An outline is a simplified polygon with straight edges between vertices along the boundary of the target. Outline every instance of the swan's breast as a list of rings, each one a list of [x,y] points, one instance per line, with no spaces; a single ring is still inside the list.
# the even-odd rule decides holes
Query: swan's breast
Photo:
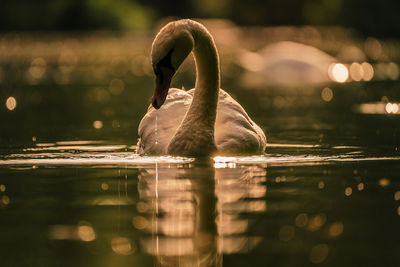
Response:
[[[140,139],[138,146],[138,154],[167,154],[167,148],[169,143],[183,119],[184,116],[192,100],[192,95],[183,90],[175,88],[170,88],[167,98],[163,106],[157,111],[151,104],[139,125],[138,132]]]

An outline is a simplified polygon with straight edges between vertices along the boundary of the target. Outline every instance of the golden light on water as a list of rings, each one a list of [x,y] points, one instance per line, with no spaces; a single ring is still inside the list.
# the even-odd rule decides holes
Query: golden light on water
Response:
[[[386,74],[389,79],[396,80],[399,78],[400,72],[398,64],[394,62],[391,62],[387,64]]]
[[[308,222],[308,215],[305,213],[300,213],[300,214],[296,216],[295,223],[297,227],[303,227],[307,226]]]
[[[349,76],[349,72],[347,67],[344,64],[340,63],[333,63],[329,66],[328,73],[328,74],[331,80],[332,80],[339,83],[345,83]]]
[[[112,94],[117,95],[121,94],[124,91],[125,87],[125,83],[120,79],[114,78],[116,79],[112,79],[109,85],[109,89]]]
[[[282,176],[279,176],[275,178],[275,182],[277,183],[286,182],[286,177],[284,176],[280,177]]]
[[[325,183],[322,181],[321,180],[318,184],[318,188],[321,189],[323,189],[325,187]]]
[[[49,232],[49,238],[51,239],[58,240],[77,239],[76,226],[66,225],[54,225],[50,227]]]
[[[379,178],[378,185],[382,187],[386,187],[390,185],[391,181],[389,179],[385,178],[381,178],[380,180]]]
[[[308,225],[308,229],[311,231],[316,231],[322,227],[325,223],[327,218],[325,214],[323,213],[321,213],[314,216],[309,220]]]
[[[97,87],[93,89],[91,94],[91,98],[96,101],[102,104],[108,103],[110,99],[110,93],[106,89],[99,87]]]
[[[380,80],[384,80],[388,79],[393,80],[397,80],[399,77],[399,67],[397,63],[393,62],[385,63],[382,62],[375,65],[375,73],[376,77]]]
[[[145,217],[141,216],[135,216],[132,221],[133,225],[136,229],[142,230],[147,228],[149,224],[148,220]]]
[[[5,192],[6,190],[6,186],[3,184],[1,184],[0,187],[0,192]]]
[[[138,212],[145,213],[147,210],[148,212],[149,206],[146,202],[140,201],[136,204],[136,208]]]
[[[42,78],[46,71],[47,65],[47,64],[44,58],[40,57],[36,58],[31,62],[31,65],[29,69],[29,73],[33,79],[38,79]]]
[[[365,42],[364,47],[365,51],[369,57],[370,57],[375,60],[378,60],[380,57],[383,51],[383,49],[381,43],[376,39],[372,37],[368,37]]]
[[[334,238],[336,238],[340,236],[343,232],[344,226],[342,222],[334,222],[336,223],[332,223],[329,227],[328,232],[329,237]]]
[[[109,189],[109,185],[106,183],[102,183],[101,186],[101,188],[103,191],[107,191]]]
[[[394,197],[395,201],[396,201],[400,200],[400,191],[396,191],[394,195]]]
[[[354,62],[347,68],[345,65],[341,64],[343,66],[335,66],[339,64],[332,64],[335,65],[330,68],[330,70],[331,74],[329,74],[331,78],[333,81],[342,82],[346,81],[349,78],[354,81],[358,82],[362,80],[365,81],[369,81],[373,78],[375,73],[373,67],[370,63],[366,62],[361,63],[355,62]],[[395,73],[395,70],[392,72]]]
[[[96,236],[95,232],[93,228],[89,223],[85,222],[80,222],[78,226],[72,225],[54,225],[50,227],[49,232],[49,237],[50,239],[59,240],[80,240],[86,242],[90,242],[95,240]]]
[[[136,248],[135,244],[131,242],[131,240],[125,237],[116,237],[111,240],[111,247],[113,251],[117,254],[124,255],[129,255],[133,253],[136,249]]]
[[[400,115],[400,103],[388,102],[373,102],[371,103],[365,103],[357,105],[354,106],[355,110],[358,112],[365,114],[383,114]]]
[[[313,263],[320,263],[324,261],[327,257],[328,256],[329,248],[327,244],[318,244],[311,249],[310,254],[310,261]]]
[[[173,257],[191,255],[193,252],[195,247],[193,238],[159,238],[156,243],[151,239],[143,239],[141,242],[141,246],[145,252],[155,255],[170,256],[175,256]]]
[[[330,102],[333,98],[333,91],[328,87],[327,87],[322,90],[321,95],[322,100],[324,100],[326,102]]]
[[[101,129],[103,126],[103,122],[99,120],[97,120],[93,122],[93,127],[96,129]]]
[[[280,229],[279,234],[279,239],[282,241],[289,241],[294,238],[295,232],[295,228],[292,226],[284,226]]]
[[[234,168],[236,167],[235,158],[231,157],[218,156],[213,158],[214,162],[214,168]]]
[[[372,65],[367,62],[363,62],[361,65],[363,72],[363,80],[366,81],[371,81],[374,76],[374,70],[372,66]]]
[[[364,183],[360,182],[357,186],[357,189],[360,191],[364,190],[365,186]]]
[[[77,233],[80,240],[87,242],[89,242],[95,240],[96,236],[94,231],[92,227],[89,225],[79,225],[77,229]]]
[[[395,114],[399,112],[399,107],[397,103],[390,103],[390,102],[386,104],[385,109],[388,114]]]
[[[351,187],[346,187],[345,190],[345,192],[344,192],[346,196],[348,196],[352,195],[352,191],[353,191]]]
[[[351,64],[349,69],[350,73],[350,76],[352,80],[357,81],[361,81],[362,78],[363,80],[364,75],[364,71],[362,67],[358,62],[355,62]]]
[[[16,99],[12,96],[11,96],[9,97],[8,97],[6,101],[6,105],[7,109],[11,111],[15,109],[17,105],[17,103]]]
[[[10,198],[8,196],[4,195],[5,196],[2,196],[1,200],[2,204],[6,205],[5,206],[10,204]]]
[[[113,120],[112,123],[112,128],[117,128],[121,127],[120,121],[116,120]]]

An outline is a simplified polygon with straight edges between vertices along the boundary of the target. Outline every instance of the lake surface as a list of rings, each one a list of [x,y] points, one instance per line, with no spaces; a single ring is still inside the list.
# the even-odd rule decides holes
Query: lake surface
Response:
[[[328,81],[316,84],[302,83],[294,85],[249,82],[247,70],[234,59],[239,52],[216,40],[221,53],[222,87],[243,105],[253,119],[266,131],[268,145],[264,155],[244,157],[216,157],[205,160],[196,160],[191,158],[138,156],[135,152],[138,125],[148,106],[154,83],[147,56],[151,34],[133,35],[109,35],[94,34],[67,38],[62,36],[6,36],[0,41],[2,50],[0,94],[0,252],[1,266],[319,266],[397,266],[400,259],[400,139],[399,84],[394,61],[380,66],[378,59],[366,59],[376,71],[372,80],[358,82],[349,78],[346,82]],[[193,68],[189,62],[175,78],[173,86],[189,88],[194,83]],[[328,48],[329,40],[322,39],[319,49]],[[349,71],[352,61],[344,61]],[[264,74],[252,71],[260,78]]]

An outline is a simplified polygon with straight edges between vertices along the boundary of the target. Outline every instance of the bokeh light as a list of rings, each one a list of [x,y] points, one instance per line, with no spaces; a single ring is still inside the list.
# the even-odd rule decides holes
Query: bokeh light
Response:
[[[83,241],[88,242],[95,240],[96,236],[94,231],[92,227],[89,225],[80,225],[77,230],[79,238]]]
[[[389,62],[387,66],[387,77],[392,80],[397,80],[399,78],[399,74],[400,72],[398,64],[394,62]]]
[[[363,62],[361,65],[363,72],[363,80],[366,81],[371,81],[374,76],[374,70],[371,64],[367,62]]]
[[[396,191],[394,195],[394,197],[395,201],[396,201],[400,200],[400,191]]]
[[[297,227],[303,227],[307,226],[308,222],[308,215],[305,213],[301,213],[296,216],[295,223]]]
[[[44,58],[40,57],[36,58],[31,62],[31,65],[29,69],[29,72],[32,78],[37,79],[39,79],[43,77],[46,72],[47,64]]]
[[[364,72],[362,67],[360,63],[356,62],[355,62],[351,64],[349,69],[350,73],[350,76],[352,80],[356,81],[360,81],[362,80],[364,76]]]
[[[120,79],[114,78],[116,79],[112,79],[109,85],[109,89],[112,94],[117,95],[121,94],[124,91],[125,87],[125,83]]]
[[[6,103],[6,108],[11,111],[15,109],[17,105],[17,102],[16,98],[15,98],[11,96],[7,98]]]
[[[103,126],[103,122],[99,120],[97,120],[93,122],[93,127],[96,129],[101,129]]]
[[[135,216],[133,219],[133,225],[136,229],[141,230],[142,230],[148,227],[149,222],[148,221],[145,217],[141,216]]]
[[[322,90],[321,95],[322,100],[326,102],[330,102],[333,98],[333,92],[331,88],[327,87]]]
[[[382,187],[386,187],[390,185],[391,181],[389,179],[385,178],[382,178],[378,180],[378,185]]]
[[[374,60],[378,60],[381,56],[383,51],[381,43],[375,38],[371,37],[368,37],[366,40],[364,45],[365,51],[369,57],[373,59]]]
[[[310,254],[310,261],[313,263],[320,263],[324,261],[325,261],[328,256],[329,248],[327,244],[318,244],[311,249]]]
[[[113,251],[117,254],[124,255],[129,255],[133,253],[136,249],[136,247],[134,243],[129,239],[125,237],[114,237],[111,241],[111,247]]]
[[[326,215],[327,214],[321,213],[316,215],[312,217],[311,217],[308,223],[308,229],[313,232],[319,230],[325,223],[327,218]]]
[[[294,238],[295,232],[295,228],[292,226],[284,226],[280,229],[279,234],[279,239],[282,241],[289,241]]]
[[[343,64],[339,63],[334,63],[330,65],[328,70],[328,74],[331,79],[332,80],[339,83],[342,83],[346,82],[349,76],[349,72],[347,67]]]
[[[4,206],[5,204],[5,206],[10,204],[10,199],[7,195],[3,195],[1,198],[1,202]]]
[[[109,189],[109,185],[106,183],[102,183],[101,186],[101,188],[103,191],[107,191]]]
[[[399,109],[399,108],[398,104],[394,103],[389,103],[391,102],[387,103],[385,109],[388,114],[394,114],[398,113]]]
[[[330,225],[328,229],[328,234],[330,238],[336,238],[340,236],[343,232],[344,226],[342,222],[335,222]]]
[[[360,191],[364,190],[365,186],[365,184],[361,182],[357,185],[357,189]]]
[[[350,187],[346,187],[345,189],[345,193],[344,191],[345,196],[351,196],[353,192],[352,188]]]

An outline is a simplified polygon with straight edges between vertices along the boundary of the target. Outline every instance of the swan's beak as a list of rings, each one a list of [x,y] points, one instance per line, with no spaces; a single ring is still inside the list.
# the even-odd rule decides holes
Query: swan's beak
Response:
[[[152,104],[154,108],[159,109],[164,103],[166,99],[172,78],[175,72],[173,69],[166,67],[160,66],[159,71],[156,75],[156,86],[153,97],[152,98]]]

